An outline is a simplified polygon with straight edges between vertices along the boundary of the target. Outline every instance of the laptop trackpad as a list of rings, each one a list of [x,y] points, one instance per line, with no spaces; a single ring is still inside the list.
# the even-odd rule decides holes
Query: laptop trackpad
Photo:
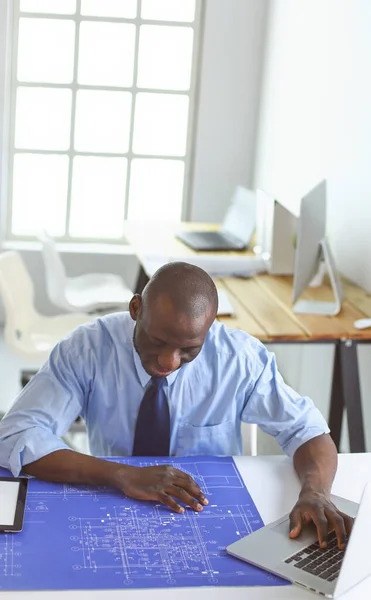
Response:
[[[297,541],[301,541],[305,542],[312,543],[312,541],[317,541],[316,527],[313,522],[305,525],[301,534],[297,539]],[[272,527],[271,530],[281,535],[288,537],[289,533],[290,523],[288,518],[283,521]]]
[[[278,524],[271,528],[271,530],[277,533],[286,535],[287,537],[289,533],[289,519],[287,519],[282,522]]]

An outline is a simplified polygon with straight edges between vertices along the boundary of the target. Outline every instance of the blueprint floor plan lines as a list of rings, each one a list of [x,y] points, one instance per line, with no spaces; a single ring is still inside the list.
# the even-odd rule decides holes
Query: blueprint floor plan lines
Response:
[[[12,590],[148,588],[171,587],[213,586],[283,585],[284,581],[227,555],[225,546],[262,526],[262,520],[247,490],[232,458],[194,457],[185,458],[176,457],[152,459],[128,458],[112,460],[138,466],[169,464],[191,475],[198,483],[209,499],[209,503],[200,514],[189,508],[181,515],[160,504],[133,500],[109,488],[52,484],[30,479],[23,532],[5,535],[0,539],[0,589]]]
[[[0,578],[19,577],[21,567],[20,563],[22,559],[21,543],[14,538],[14,535],[6,534],[0,537]]]
[[[171,466],[183,471],[193,477],[206,495],[210,494],[214,488],[244,489],[244,484],[240,475],[234,463],[224,463],[222,469],[219,462],[212,460],[184,462],[184,459],[174,459]],[[149,466],[155,463],[142,461],[139,466]],[[163,464],[167,461],[161,461],[157,459],[156,464]]]

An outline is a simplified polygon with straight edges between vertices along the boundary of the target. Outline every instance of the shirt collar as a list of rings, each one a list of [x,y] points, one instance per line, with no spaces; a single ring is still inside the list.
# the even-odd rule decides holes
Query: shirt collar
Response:
[[[145,370],[142,364],[139,356],[133,344],[133,353],[134,361],[138,377],[143,387],[147,386],[148,382],[150,381],[151,377]],[[180,370],[178,369],[170,374],[170,375],[166,377],[167,383],[169,387],[175,380]]]

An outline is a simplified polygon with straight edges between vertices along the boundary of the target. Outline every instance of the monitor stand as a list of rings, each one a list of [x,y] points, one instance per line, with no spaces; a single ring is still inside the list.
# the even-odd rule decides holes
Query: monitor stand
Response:
[[[340,312],[341,308],[341,304],[343,297],[343,292],[341,280],[336,267],[334,258],[330,247],[326,239],[321,239],[319,251],[324,260],[334,296],[334,301],[299,300],[294,304],[293,309],[294,312],[300,314],[310,314],[334,316]]]

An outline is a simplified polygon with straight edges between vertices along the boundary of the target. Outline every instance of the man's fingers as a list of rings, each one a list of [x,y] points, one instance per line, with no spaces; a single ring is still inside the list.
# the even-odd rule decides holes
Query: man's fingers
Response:
[[[158,499],[162,504],[166,505],[176,512],[181,514],[184,513],[185,509],[180,505],[169,495],[165,492],[160,492],[158,495]]]
[[[343,519],[347,537],[349,537],[350,534],[352,530],[354,522],[354,519],[345,513],[339,512],[339,513]]]
[[[290,513],[289,522],[290,520],[289,531],[289,537],[292,538],[296,538],[300,533],[301,532],[303,523],[302,522],[302,516],[300,510],[295,510],[295,509]]]
[[[322,548],[327,548],[328,526],[328,522],[323,510],[317,509],[319,510],[313,510],[313,513],[310,514],[315,525],[316,525],[319,543]]]
[[[184,477],[186,478],[178,478],[174,480],[173,485],[177,486],[180,488],[185,490],[188,494],[194,498],[203,505],[207,505],[208,501],[200,488],[194,480],[189,476]]]
[[[203,506],[193,497],[184,489],[174,484],[171,488],[167,489],[167,493],[182,501],[185,505],[190,507],[194,510],[198,512],[202,510]]]
[[[343,550],[345,548],[346,538],[346,532],[344,520],[342,516],[337,512],[335,508],[332,510],[325,511],[326,516],[330,525],[334,530],[336,535],[339,549]]]
[[[191,479],[193,482],[194,480],[190,476],[183,471],[180,470],[176,468],[172,467],[172,471],[173,475],[182,479]],[[169,464],[168,466],[170,466]]]
[[[351,533],[354,522],[354,519],[348,515],[339,511],[337,511],[334,518],[334,513],[327,515],[329,520],[333,525],[333,527],[337,536],[338,544],[339,549],[344,549],[347,539]]]

